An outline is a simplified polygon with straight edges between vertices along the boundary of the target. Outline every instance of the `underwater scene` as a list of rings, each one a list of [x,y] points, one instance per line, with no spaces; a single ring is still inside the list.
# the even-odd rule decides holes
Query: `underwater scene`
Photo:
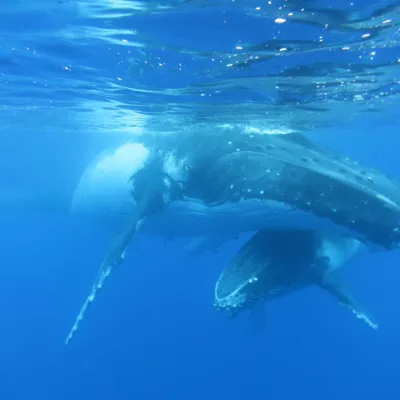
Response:
[[[340,399],[391,400],[399,398],[400,270],[400,0],[2,0],[0,7],[0,221],[2,227],[0,281],[0,400],[109,400],[145,400]]]

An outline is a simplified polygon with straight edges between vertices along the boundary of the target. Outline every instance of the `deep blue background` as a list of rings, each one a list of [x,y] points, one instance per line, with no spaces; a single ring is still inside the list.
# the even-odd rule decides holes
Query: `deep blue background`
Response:
[[[185,254],[177,245],[141,235],[134,244],[125,263],[111,278],[88,313],[79,333],[67,348],[63,343],[72,321],[92,282],[111,233],[85,222],[73,220],[61,215],[12,209],[0,214],[2,267],[0,271],[0,305],[2,312],[0,336],[0,397],[6,399],[38,398],[43,399],[131,398],[150,399],[200,399],[257,397],[325,399],[350,398],[396,398],[399,394],[397,365],[399,328],[397,306],[398,302],[399,252],[362,255],[350,262],[343,272],[357,299],[380,322],[379,330],[373,331],[317,288],[311,288],[271,303],[269,307],[267,329],[262,333],[256,331],[245,315],[232,321],[212,308],[213,285],[220,271],[237,249],[238,243],[226,244],[219,254],[206,254],[197,259]],[[386,125],[384,141],[366,125],[348,126],[339,144],[334,130],[323,132],[317,139],[354,157],[398,176],[395,131]],[[62,152],[67,155],[74,147],[65,145]],[[368,143],[360,144],[367,131]],[[37,162],[38,177],[41,166]]]

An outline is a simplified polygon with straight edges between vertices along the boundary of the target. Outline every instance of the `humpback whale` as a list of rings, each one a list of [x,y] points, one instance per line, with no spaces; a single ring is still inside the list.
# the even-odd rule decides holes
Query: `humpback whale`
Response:
[[[214,298],[214,304],[217,309],[229,311],[233,317],[246,310],[252,311],[259,302],[266,302],[287,295],[311,285],[316,285],[333,295],[339,303],[349,309],[360,319],[364,321],[371,327],[376,329],[377,325],[368,314],[362,311],[336,271],[365,246],[361,242],[353,238],[321,231],[303,230],[271,231],[259,231],[246,242],[238,252],[230,264],[222,271],[215,285]]]
[[[240,129],[217,131],[205,131],[200,135],[186,132],[159,138],[152,144],[127,143],[109,154],[101,156],[87,169],[78,185],[73,201],[72,212],[76,215],[96,213],[103,216],[108,214],[116,224],[117,230],[91,291],[80,311],[66,341],[70,341],[91,302],[114,268],[121,264],[132,240],[137,232],[157,234],[169,237],[218,235],[227,238],[245,232],[273,229],[309,229],[326,231],[352,237],[370,246],[385,250],[395,249],[400,241],[400,183],[374,169],[360,165],[327,149],[319,147],[300,134],[266,135],[247,133]]]

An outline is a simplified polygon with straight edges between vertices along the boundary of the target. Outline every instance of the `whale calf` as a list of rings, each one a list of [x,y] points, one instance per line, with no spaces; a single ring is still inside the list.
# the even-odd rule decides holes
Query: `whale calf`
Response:
[[[361,250],[364,245],[359,241],[351,237],[341,236],[327,232],[307,230],[289,230],[285,231],[259,231],[245,243],[228,266],[221,273],[216,283],[214,293],[214,304],[217,309],[228,311],[234,316],[246,310],[257,310],[258,303],[264,303],[295,292],[312,285],[316,285],[333,295],[340,304],[348,308],[360,319],[364,321],[371,327],[376,329],[377,325],[370,316],[359,307],[337,272],[348,260]]]
[[[304,229],[322,230],[354,238],[370,246],[385,250],[397,248],[400,241],[400,184],[377,170],[362,166],[351,160],[316,145],[300,134],[275,135],[248,134],[239,129],[218,131],[206,131],[199,135],[192,135],[186,132],[160,139],[152,144],[128,143],[108,154],[99,157],[84,174],[75,192],[72,208],[73,215],[93,215],[118,228],[95,282],[67,338],[67,344],[77,329],[87,308],[114,268],[121,263],[132,240],[138,231],[170,237],[215,235],[227,239],[241,232],[279,229],[283,230]]]

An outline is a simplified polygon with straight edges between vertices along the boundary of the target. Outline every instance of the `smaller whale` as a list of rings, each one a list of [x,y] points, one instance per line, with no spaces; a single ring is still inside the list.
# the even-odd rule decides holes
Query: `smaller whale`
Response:
[[[259,304],[290,294],[311,285],[317,285],[335,297],[340,304],[348,308],[360,319],[364,321],[371,327],[376,329],[378,325],[358,305],[338,274],[337,270],[341,267],[352,257],[361,250],[364,245],[359,241],[350,237],[320,231],[304,230],[259,231],[241,248],[233,260],[222,272],[215,286],[215,307],[219,309],[229,311],[233,317],[245,310],[249,310],[252,317],[259,318]]]

